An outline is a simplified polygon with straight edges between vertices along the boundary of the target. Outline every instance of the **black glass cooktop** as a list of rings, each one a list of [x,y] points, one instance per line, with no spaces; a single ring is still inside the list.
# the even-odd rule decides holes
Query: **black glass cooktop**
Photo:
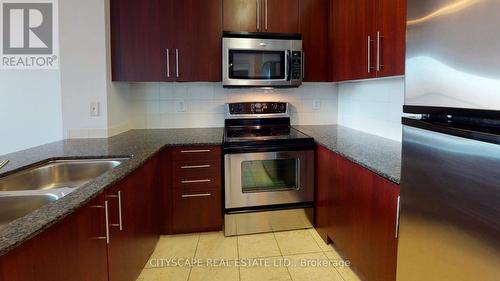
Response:
[[[241,142],[275,140],[283,140],[306,139],[312,138],[292,128],[288,127],[243,127],[239,128],[225,128],[225,142]]]

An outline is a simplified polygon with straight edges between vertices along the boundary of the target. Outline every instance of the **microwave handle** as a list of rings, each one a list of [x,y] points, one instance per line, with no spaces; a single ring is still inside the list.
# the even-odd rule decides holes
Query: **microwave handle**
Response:
[[[286,74],[285,75],[285,79],[286,81],[290,81],[291,77],[291,54],[290,50],[286,50],[285,67]]]

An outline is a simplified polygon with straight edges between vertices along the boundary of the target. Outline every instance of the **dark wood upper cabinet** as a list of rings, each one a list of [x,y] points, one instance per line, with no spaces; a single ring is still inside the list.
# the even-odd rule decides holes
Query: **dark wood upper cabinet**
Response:
[[[226,31],[263,32],[288,33],[299,33],[299,0],[223,0],[223,29]]]
[[[223,27],[224,31],[236,31],[253,32],[257,32],[257,25],[260,25],[260,10],[258,10],[260,0],[223,0]]]
[[[333,54],[330,59],[332,70],[332,77],[334,81],[343,81],[373,78],[398,75],[404,74],[406,0],[331,0],[330,38]]]
[[[166,73],[166,51],[172,38],[172,36],[169,24],[165,24],[172,15],[171,0],[164,1],[158,0],[144,0],[140,1],[130,0],[110,0],[111,19],[112,77],[114,81],[168,81]]]
[[[128,0],[111,0],[111,31],[112,65],[113,81],[177,81],[181,82],[200,81],[221,81],[221,45],[222,23],[222,0],[188,0],[184,1],[164,0],[146,0],[142,1]]]
[[[221,38],[222,34],[222,4],[221,0],[183,0],[181,1],[174,1],[175,18],[174,22],[175,32],[175,40],[172,60],[175,64],[173,67],[175,74],[175,80],[179,82],[202,81],[216,82],[222,80],[221,54],[222,52]]]
[[[300,33],[299,24],[299,0],[262,0],[262,32],[285,33]]]
[[[300,22],[300,32],[303,38],[303,51],[304,61],[303,78],[305,82],[327,82],[331,80],[329,73],[329,62],[328,58],[330,54],[328,46],[329,46],[328,39],[329,9],[329,0],[299,0],[300,8],[299,7],[300,14],[299,20]]]
[[[380,66],[376,77],[382,77],[404,75],[405,71],[406,30],[406,0],[379,0],[378,14],[379,16],[378,27],[378,32],[380,48]]]
[[[316,171],[317,175],[316,190],[315,226],[322,238],[326,241],[332,241],[343,257],[350,260],[354,268],[365,280],[376,281],[396,281],[397,248],[396,227],[399,186],[333,152],[322,146],[317,147]]]
[[[371,35],[373,32],[373,13],[375,10],[373,6],[374,0],[331,0],[331,26],[330,37],[333,54],[331,58],[331,64],[333,79],[335,81],[339,81],[374,78],[376,74],[373,56],[375,47],[375,38]]]

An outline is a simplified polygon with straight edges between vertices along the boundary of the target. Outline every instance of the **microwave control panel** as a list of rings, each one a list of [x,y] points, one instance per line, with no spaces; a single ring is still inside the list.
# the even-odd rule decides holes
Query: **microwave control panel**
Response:
[[[300,51],[292,51],[291,56],[291,79],[294,80],[300,80],[302,77],[302,52]]]

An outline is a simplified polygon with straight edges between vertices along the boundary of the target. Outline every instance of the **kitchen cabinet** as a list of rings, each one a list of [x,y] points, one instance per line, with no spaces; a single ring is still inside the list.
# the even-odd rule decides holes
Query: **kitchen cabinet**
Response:
[[[107,190],[106,195],[109,211],[109,232],[110,240],[108,246],[108,257],[109,281],[120,280],[135,280],[142,270],[149,257],[152,253],[154,249],[159,236],[158,220],[156,218],[158,213],[158,203],[156,200],[159,194],[159,189],[157,178],[158,159],[155,157],[141,167],[115,186]]]
[[[108,280],[106,242],[104,196],[99,196],[75,212],[5,255],[0,257],[0,280],[33,281],[33,280],[42,281],[65,280],[84,281],[90,280],[103,281]]]
[[[222,204],[221,200],[222,180],[222,156],[220,146],[182,146],[184,147],[168,148],[164,153],[164,158],[168,157],[167,163],[163,165],[164,169],[169,169],[164,173],[172,176],[164,180],[164,189],[168,191],[165,193],[166,205],[170,207],[167,211],[168,217],[165,218],[162,229],[164,234],[179,233],[185,233],[222,230]]]
[[[86,281],[90,280],[103,281],[117,281],[136,280],[154,249],[159,237],[159,216],[160,212],[158,201],[161,188],[157,180],[158,157],[154,156],[136,170],[100,195],[62,220],[37,235],[0,258],[0,280],[33,281],[65,280]]]
[[[114,81],[164,81],[168,82],[221,81],[221,48],[222,22],[222,0],[191,0],[181,1],[167,0],[163,1],[153,0],[138,1],[128,0],[111,0],[111,26],[112,72]]]
[[[223,27],[225,31],[265,32],[284,33],[299,33],[299,0],[223,0]]]
[[[387,281],[396,280],[397,245],[396,228],[398,206],[399,186],[383,178],[320,145],[317,151],[317,170],[318,168],[317,189],[318,200],[316,208],[316,226],[319,230],[320,236],[327,242],[331,241],[343,256],[351,261],[354,268],[364,279],[372,281]]]
[[[114,81],[172,81],[173,76],[167,77],[166,55],[167,49],[174,40],[171,25],[173,12],[172,4],[172,0],[163,1],[153,0],[143,0],[139,1],[129,0],[110,0],[111,27],[111,44],[112,76]]]
[[[404,75],[406,15],[406,0],[400,0],[332,0],[330,10],[331,14],[330,25],[330,42],[333,54],[330,59],[332,70],[332,80],[339,81],[356,80],[400,75]]]
[[[303,44],[303,57],[304,61],[303,74],[303,80],[306,82],[327,82],[330,80],[329,69],[329,59],[326,59],[330,56],[328,39],[329,17],[329,0],[300,0],[299,3],[300,19],[300,33],[302,34]]]

